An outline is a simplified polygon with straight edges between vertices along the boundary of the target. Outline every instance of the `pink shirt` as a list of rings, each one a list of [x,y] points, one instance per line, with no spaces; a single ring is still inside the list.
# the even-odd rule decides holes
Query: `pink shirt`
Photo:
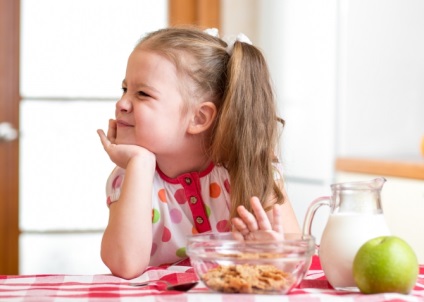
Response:
[[[150,266],[156,266],[173,263],[186,258],[186,241],[187,235],[209,231],[216,232],[226,232],[230,231],[229,221],[230,193],[229,175],[224,167],[210,164],[206,171],[186,173],[174,178],[169,178],[157,168],[155,174],[153,184],[152,209],[153,241],[151,253]],[[117,166],[112,172],[108,179],[106,188],[108,205],[119,199],[121,187],[125,177],[125,170]]]

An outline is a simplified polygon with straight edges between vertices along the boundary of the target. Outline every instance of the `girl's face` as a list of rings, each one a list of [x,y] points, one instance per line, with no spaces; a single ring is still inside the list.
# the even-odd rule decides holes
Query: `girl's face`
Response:
[[[175,66],[170,61],[155,53],[138,48],[133,51],[128,60],[126,75],[122,83],[123,95],[116,105],[117,135],[116,144],[133,144],[141,146],[158,155],[175,152],[186,133],[188,122],[181,115],[183,103],[183,98],[179,89],[179,81]]]

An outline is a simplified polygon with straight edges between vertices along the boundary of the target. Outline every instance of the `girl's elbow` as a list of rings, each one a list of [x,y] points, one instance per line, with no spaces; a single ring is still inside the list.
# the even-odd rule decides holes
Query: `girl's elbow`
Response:
[[[142,268],[138,268],[121,266],[115,269],[111,268],[110,269],[112,274],[117,277],[129,280],[129,279],[133,279],[139,276],[143,273],[146,268],[147,267]]]
[[[107,257],[109,256],[102,253],[102,259],[104,263],[109,269],[113,275],[125,279],[132,279],[137,277],[141,275],[146,269],[148,265],[148,261],[144,261],[136,259],[126,258],[128,259],[121,258]]]

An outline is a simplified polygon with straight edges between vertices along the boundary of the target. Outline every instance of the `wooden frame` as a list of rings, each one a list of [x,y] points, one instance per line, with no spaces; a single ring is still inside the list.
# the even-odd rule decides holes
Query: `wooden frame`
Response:
[[[19,140],[0,143],[0,274],[8,274],[6,275],[18,274],[19,268],[19,176]],[[0,122],[10,122],[14,127],[18,128],[19,124],[19,104],[20,100],[19,85],[19,48],[20,26],[20,0],[0,0]]]
[[[198,26],[202,28],[220,28],[220,0],[169,0],[168,4],[169,8],[169,26],[184,25],[194,25]]]

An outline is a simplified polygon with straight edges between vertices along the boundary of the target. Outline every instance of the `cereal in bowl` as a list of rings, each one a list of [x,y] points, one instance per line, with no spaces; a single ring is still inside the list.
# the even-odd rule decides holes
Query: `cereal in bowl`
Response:
[[[202,280],[210,289],[221,292],[228,293],[261,293],[285,291],[290,286],[293,284],[293,279],[291,275],[279,269],[272,265],[243,264],[225,266],[221,265],[211,269],[202,276]]]

